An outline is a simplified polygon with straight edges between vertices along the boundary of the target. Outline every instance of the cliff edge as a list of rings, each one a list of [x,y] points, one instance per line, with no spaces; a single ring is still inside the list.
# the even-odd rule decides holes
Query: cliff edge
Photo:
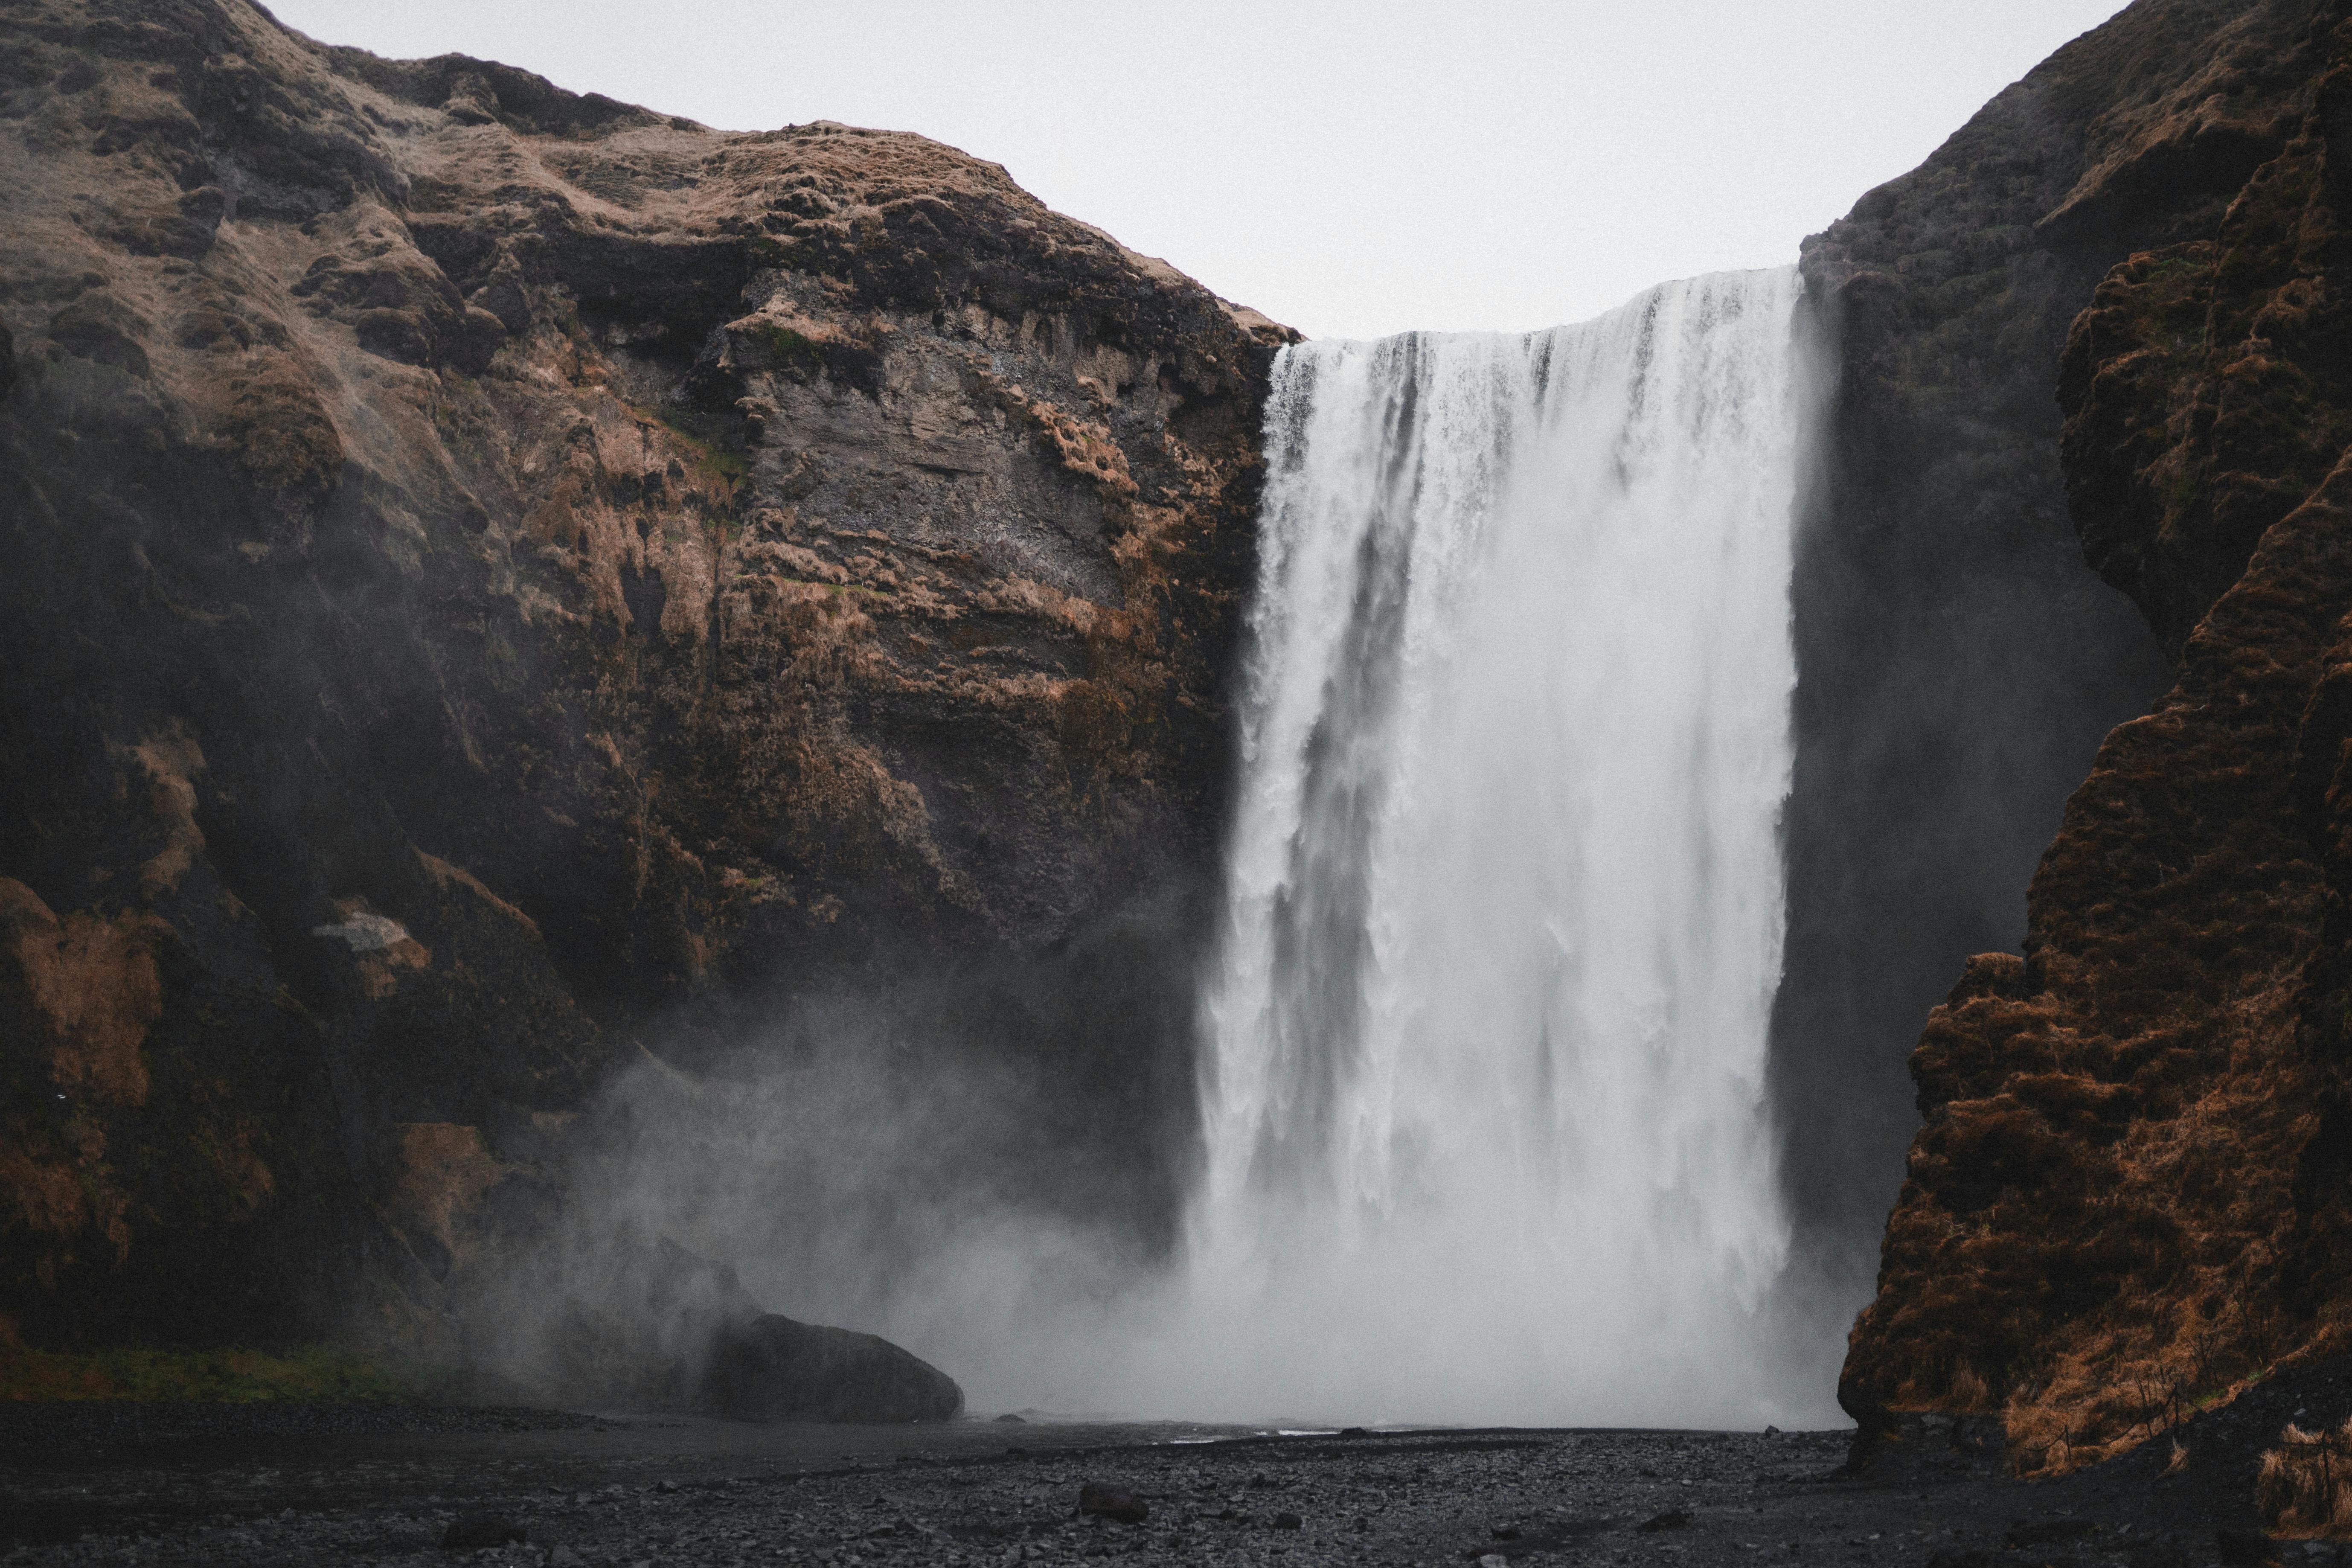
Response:
[[[963,1037],[1054,1081],[1039,1134],[1101,1156],[1097,1202],[1165,1220],[1190,1061],[1181,1004],[1228,763],[1223,686],[1250,563],[1260,397],[1282,330],[1033,200],[995,166],[919,137],[820,124],[728,134],[457,56],[408,63],[316,45],[236,0],[35,0],[0,26],[0,1311],[33,1340],[270,1338],[338,1328],[352,1300],[422,1322],[487,1215],[531,1201],[568,1121],[616,1059],[725,1039],[763,1011],[841,985],[955,1009]]]

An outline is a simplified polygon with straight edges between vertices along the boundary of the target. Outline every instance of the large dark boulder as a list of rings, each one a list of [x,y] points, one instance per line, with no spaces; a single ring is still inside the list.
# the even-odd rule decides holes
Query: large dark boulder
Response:
[[[963,1393],[954,1380],[905,1349],[870,1333],[801,1321],[767,1312],[730,1266],[699,1255],[662,1236],[644,1241],[625,1228],[559,1240],[495,1277],[488,1295],[463,1303],[468,1321],[500,1326],[477,1341],[477,1356],[509,1370],[539,1397],[570,1405],[687,1411],[742,1420],[891,1423],[949,1419],[962,1410]]]
[[[554,1245],[498,1277],[494,1294],[465,1304],[469,1321],[502,1323],[503,1332],[475,1343],[475,1355],[509,1370],[545,1400],[759,1420],[867,1422],[947,1419],[964,1407],[964,1392],[940,1368],[877,1335],[800,1321],[766,1311],[731,1268],[658,1236],[646,1242],[625,1227]]]
[[[710,1413],[745,1420],[889,1423],[947,1420],[961,1412],[964,1394],[955,1381],[910,1352],[875,1335],[802,1322],[772,1313],[722,1326],[713,1338],[699,1389],[698,1406]]]

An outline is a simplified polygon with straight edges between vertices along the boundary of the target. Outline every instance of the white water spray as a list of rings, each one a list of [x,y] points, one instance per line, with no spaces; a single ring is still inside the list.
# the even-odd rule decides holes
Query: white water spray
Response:
[[[1790,783],[1790,524],[1805,412],[1791,269],[1669,284],[1593,322],[1528,335],[1420,336],[1287,350],[1275,373],[1240,782],[1220,951],[1202,995],[1206,1164],[1177,1272],[1142,1271],[1118,1237],[1060,1224],[956,1188],[961,1161],[986,1170],[994,1131],[1017,1122],[1038,1085],[981,1071],[906,1082],[871,1069],[888,1042],[855,1039],[835,1067],[695,1086],[648,1069],[625,1091],[632,1128],[606,1183],[604,1210],[734,1262],[771,1309],[884,1332],[952,1372],[978,1408],[1258,1421],[1681,1426],[1835,1425],[1836,1316],[1775,1292],[1788,1247],[1762,1076],[1784,920],[1778,817]]]
[[[1784,889],[1777,826],[1791,773],[1790,579],[1800,419],[1792,268],[1669,283],[1597,321],[1527,335],[1423,335],[1290,348],[1275,372],[1239,797],[1219,966],[1205,997],[1207,1171],[1191,1236],[1186,1318],[1208,1325],[1234,1414],[1432,1421],[1732,1425],[1785,1410],[1761,1305],[1788,1248],[1763,1080],[1768,1018],[1780,967]]]

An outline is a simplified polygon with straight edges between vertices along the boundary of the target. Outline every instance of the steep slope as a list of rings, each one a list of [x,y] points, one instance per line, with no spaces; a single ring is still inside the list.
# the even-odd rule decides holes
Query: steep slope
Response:
[[[2146,80],[2105,114],[2107,148],[2047,223],[2103,222],[2145,244],[2102,279],[2070,331],[2059,375],[2068,500],[2088,557],[2179,654],[2176,684],[2150,712],[2109,734],[2032,882],[2024,953],[1979,957],[1929,1023],[1911,1065],[1926,1120],[1886,1239],[1878,1297],[1856,1325],[1841,1394],[1866,1422],[1888,1405],[2002,1413],[2016,1464],[2029,1473],[2066,1469],[2133,1446],[2280,1365],[2352,1350],[2352,1084],[2347,1083],[2347,774],[2352,591],[2352,323],[2342,219],[2352,165],[2352,10],[2328,5],[2248,7],[2210,36],[2179,81]],[[2198,178],[2233,175],[2225,203],[2201,199]]]
[[[884,994],[1045,1083],[1035,1134],[1094,1180],[1057,1184],[1150,1227],[1168,1215],[1190,1071],[1181,997],[1227,763],[1222,689],[1250,551],[1259,401],[1279,329],[1034,201],[995,167],[922,139],[821,124],[728,135],[460,58],[402,63],[311,44],[239,0],[36,0],[0,20],[0,1310],[33,1338],[282,1336],[332,1327],[362,1282],[394,1318],[427,1304],[484,1207],[533,1203],[533,1174],[600,1076],[644,1046],[685,1057],[828,988]]]

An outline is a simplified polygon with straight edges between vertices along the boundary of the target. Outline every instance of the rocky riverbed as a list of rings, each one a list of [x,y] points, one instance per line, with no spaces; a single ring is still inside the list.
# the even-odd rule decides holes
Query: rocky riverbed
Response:
[[[762,1563],[1001,1565],[1106,1558],[1307,1568],[1307,1564],[1901,1563],[1944,1568],[2183,1568],[2283,1556],[2292,1564],[2336,1562],[2334,1548],[2266,1542],[2255,1529],[2251,1465],[2279,1416],[2326,1417],[2347,1394],[2340,1374],[2284,1379],[2189,1426],[2189,1463],[2153,1452],[2050,1484],[2008,1479],[1983,1427],[1914,1416],[1858,1475],[1846,1469],[1852,1434],[1538,1430],[1254,1431],[1243,1428],[972,1418],[920,1427],[818,1426],[418,1407],[17,1407],[0,1412],[0,1479],[9,1500],[0,1563],[499,1563],[656,1568]]]

